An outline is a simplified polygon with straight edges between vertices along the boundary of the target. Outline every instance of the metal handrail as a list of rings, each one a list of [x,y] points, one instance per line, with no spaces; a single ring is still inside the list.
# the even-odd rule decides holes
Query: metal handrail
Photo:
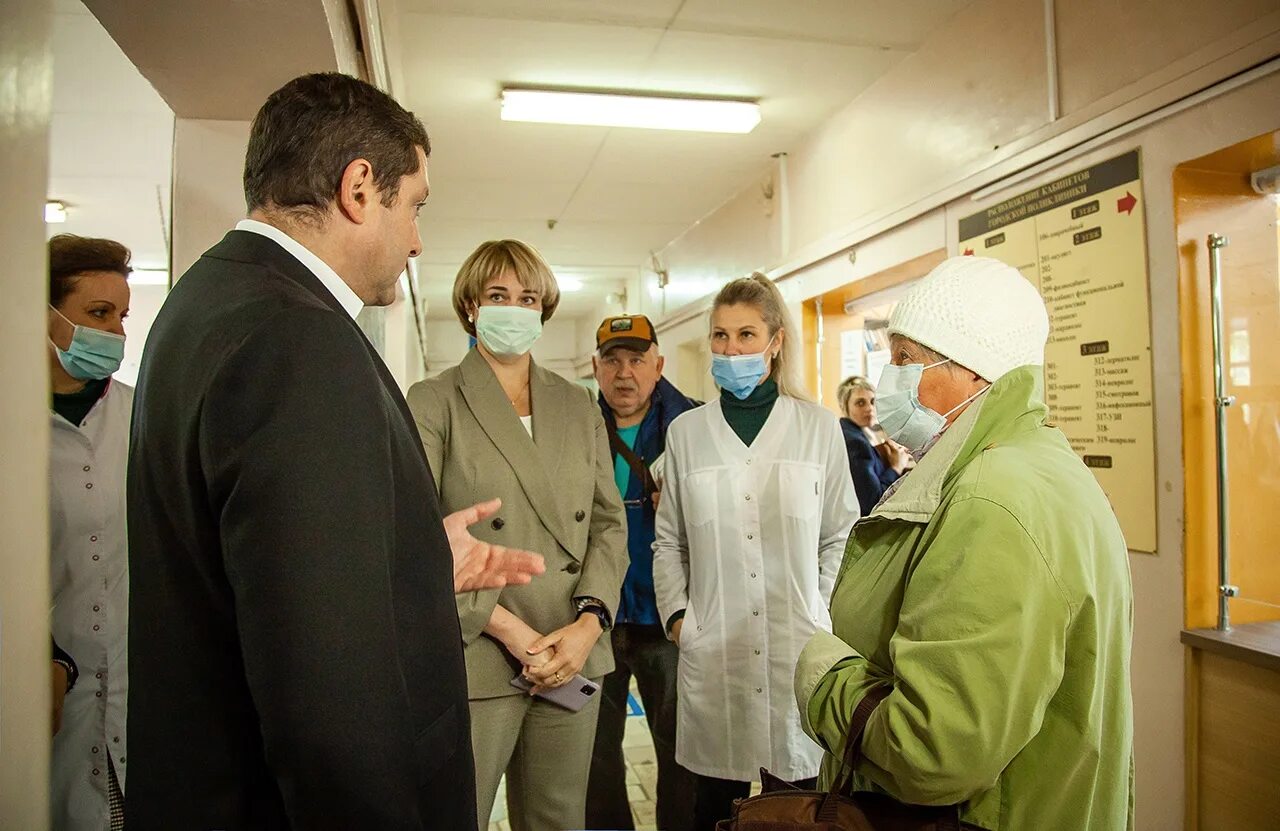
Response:
[[[1217,630],[1230,631],[1229,599],[1238,595],[1239,589],[1230,582],[1228,457],[1226,409],[1235,403],[1235,397],[1226,395],[1223,353],[1223,326],[1221,249],[1229,244],[1228,238],[1218,234],[1210,234],[1207,239],[1210,269],[1215,419],[1217,470],[1218,546],[1218,614]]]

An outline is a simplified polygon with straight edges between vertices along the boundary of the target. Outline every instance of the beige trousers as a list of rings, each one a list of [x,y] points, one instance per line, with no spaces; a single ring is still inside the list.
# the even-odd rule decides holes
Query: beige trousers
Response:
[[[479,831],[486,831],[502,775],[506,774],[508,816],[512,831],[567,831],[585,828],[586,793],[600,703],[598,694],[577,714],[541,699],[519,694],[488,699],[473,699],[469,702],[476,776]]]

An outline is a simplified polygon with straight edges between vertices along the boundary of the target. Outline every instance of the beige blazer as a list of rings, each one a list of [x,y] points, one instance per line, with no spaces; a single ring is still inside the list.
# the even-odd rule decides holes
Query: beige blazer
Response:
[[[407,395],[446,514],[498,496],[504,502],[499,514],[471,529],[477,539],[536,551],[546,559],[546,573],[527,585],[458,595],[470,698],[490,698],[519,692],[509,684],[519,668],[500,643],[482,633],[497,602],[544,635],[575,620],[574,597],[597,597],[614,615],[629,559],[624,511],[613,474],[613,464],[601,411],[588,391],[535,364],[531,369],[533,439],[525,430],[487,361],[473,348],[460,365],[412,386]],[[608,634],[602,635],[583,669],[583,676],[597,678],[612,671],[614,664]]]

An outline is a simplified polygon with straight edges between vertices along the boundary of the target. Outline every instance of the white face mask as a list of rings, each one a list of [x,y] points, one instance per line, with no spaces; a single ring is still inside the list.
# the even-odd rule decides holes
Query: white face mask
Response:
[[[877,411],[880,425],[893,440],[903,445],[917,458],[946,427],[948,417],[990,388],[989,385],[963,401],[944,414],[940,414],[921,404],[917,396],[920,382],[924,370],[952,362],[947,359],[930,365],[912,364],[901,366],[890,364],[884,367],[877,390]]]
[[[478,339],[492,355],[502,358],[513,358],[527,353],[542,334],[541,311],[515,306],[480,306],[477,312],[475,324]]]

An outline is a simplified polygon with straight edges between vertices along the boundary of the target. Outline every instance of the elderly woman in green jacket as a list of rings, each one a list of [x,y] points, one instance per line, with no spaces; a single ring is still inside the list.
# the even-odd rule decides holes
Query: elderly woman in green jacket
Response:
[[[807,644],[796,667],[796,697],[805,731],[827,750],[823,776],[833,777],[854,709],[869,692],[888,692],[866,724],[854,786],[923,806],[959,804],[963,821],[984,829],[1122,829],[1133,825],[1130,668],[1132,593],[1126,546],[1107,498],[1061,432],[1048,424],[1041,373],[1049,320],[1039,294],[1016,270],[993,259],[957,256],[939,265],[896,307],[890,322],[892,360],[879,385],[880,424],[919,459],[918,468],[895,484],[871,514],[854,527],[831,603],[834,634],[819,631]]]

